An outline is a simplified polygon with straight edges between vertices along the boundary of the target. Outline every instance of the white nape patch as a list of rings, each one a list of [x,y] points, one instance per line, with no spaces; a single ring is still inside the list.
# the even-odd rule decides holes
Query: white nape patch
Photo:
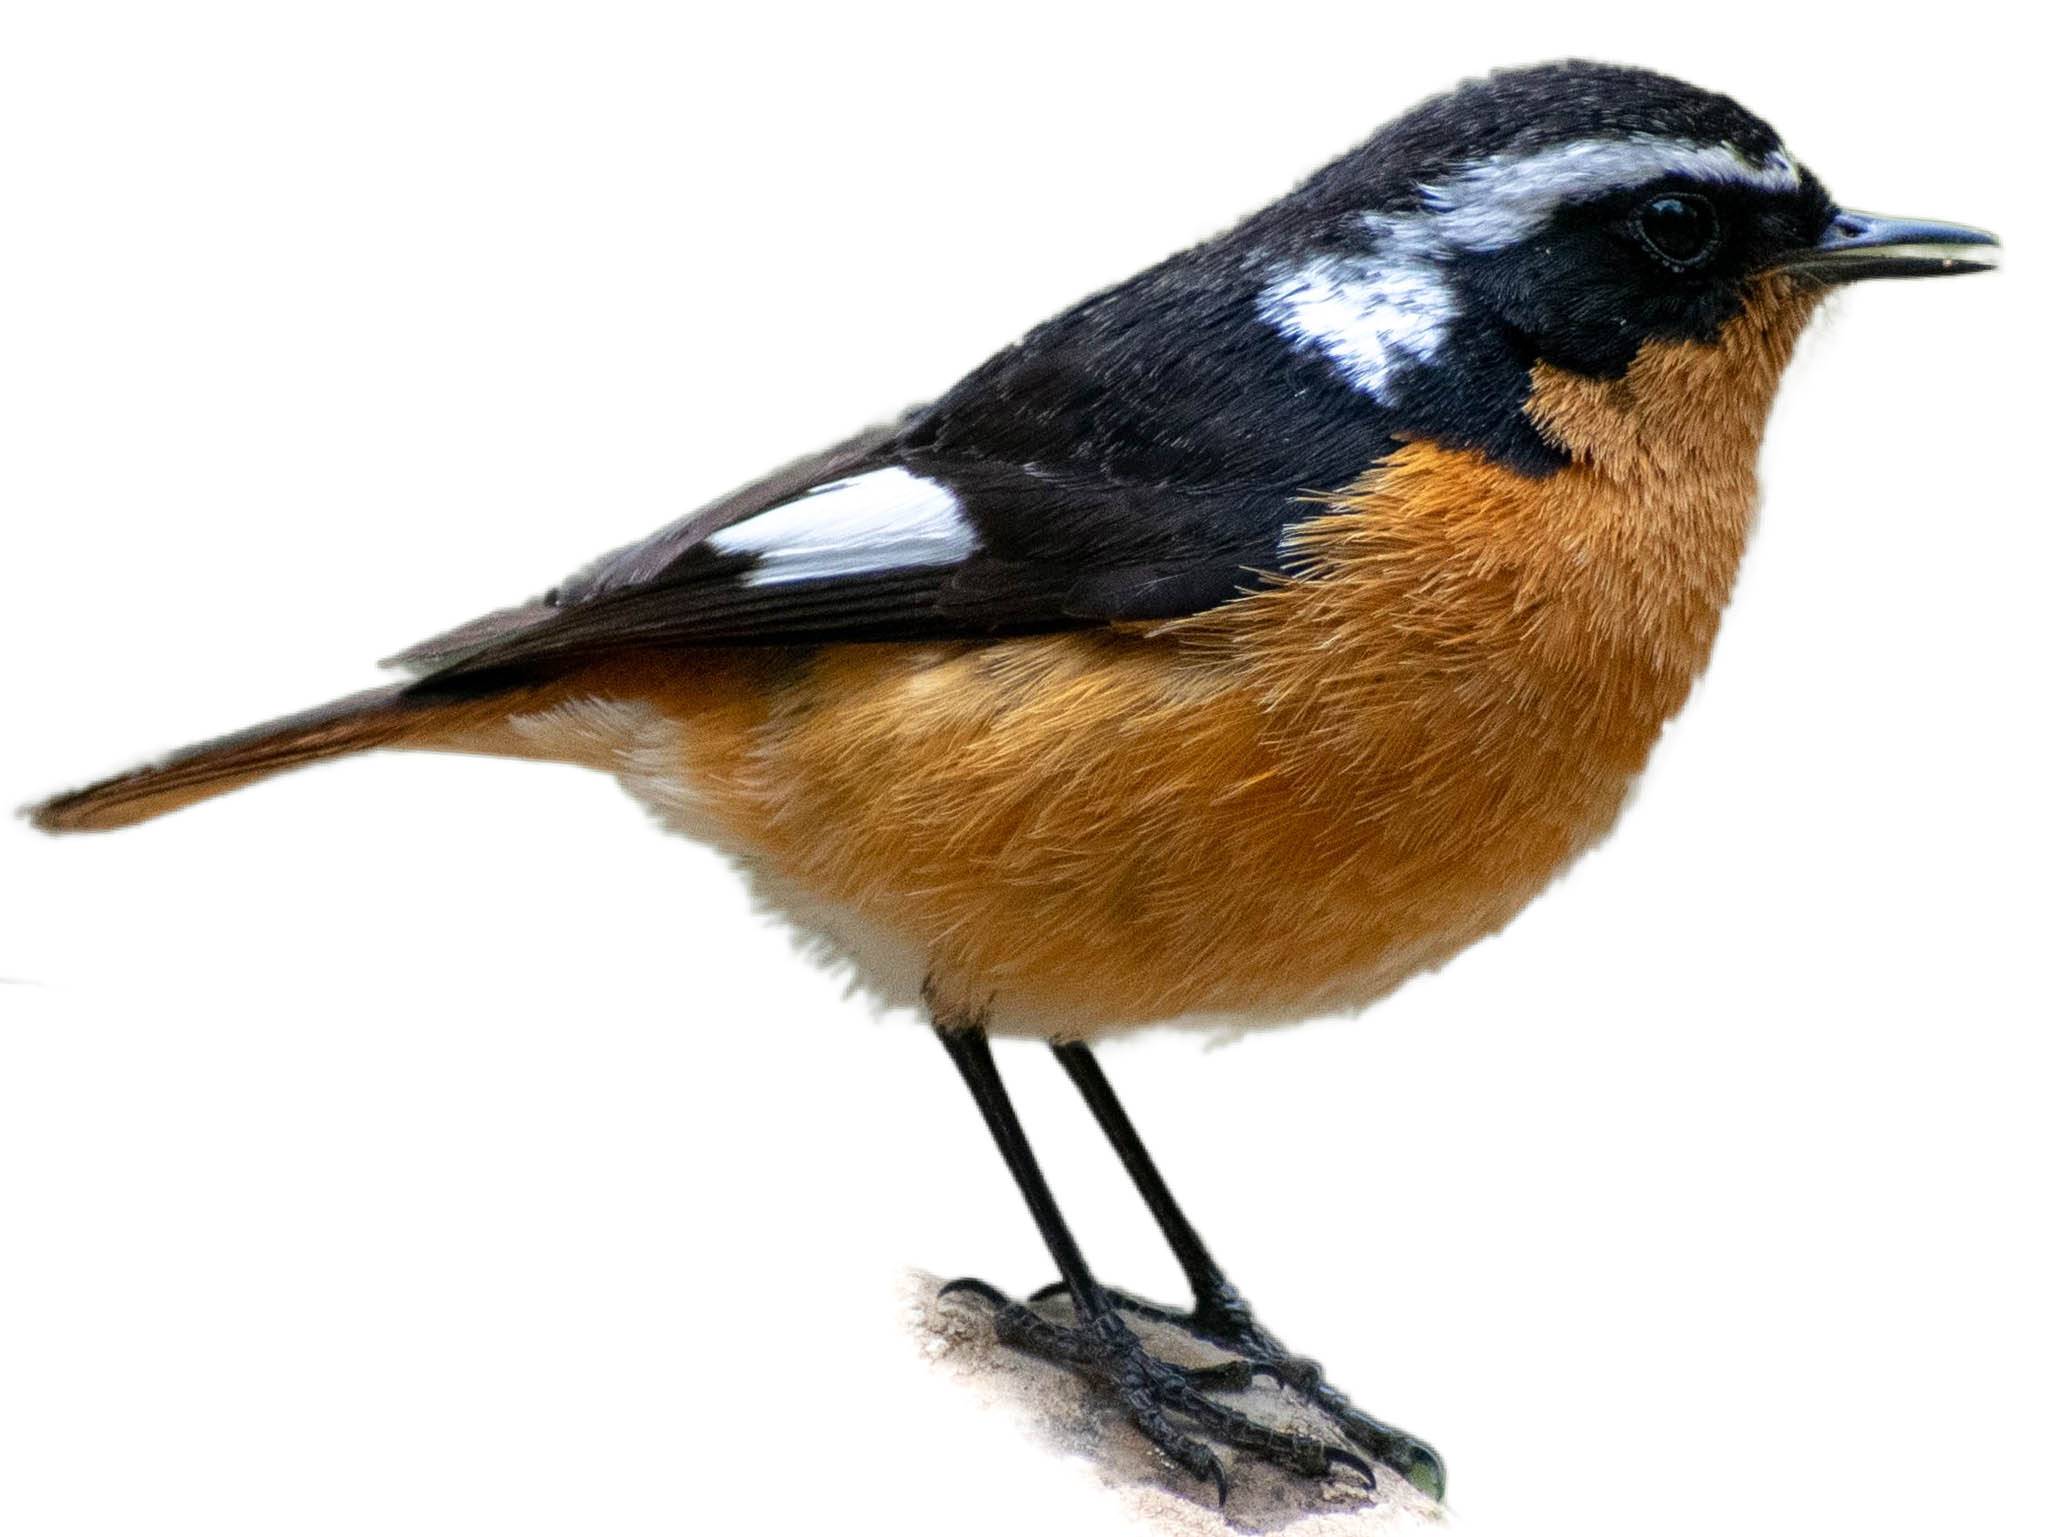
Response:
[[[720,555],[755,555],[761,562],[743,576],[745,585],[758,586],[951,564],[966,558],[977,547],[974,531],[961,515],[959,500],[946,487],[896,465],[825,484],[710,535],[705,545]]]
[[[1259,314],[1289,337],[1324,352],[1354,387],[1388,403],[1394,399],[1396,376],[1407,367],[1433,358],[1459,308],[1457,298],[1443,278],[1425,264],[1391,261],[1377,255],[1357,258],[1317,257],[1272,284],[1259,297]]]
[[[1441,182],[1421,187],[1421,210],[1361,213],[1358,223],[1374,237],[1370,250],[1356,256],[1321,256],[1274,276],[1257,301],[1260,316],[1296,343],[1324,353],[1354,388],[1390,405],[1398,398],[1401,375],[1434,359],[1462,308],[1446,267],[1459,254],[1484,254],[1508,248],[1538,232],[1561,206],[1677,176],[1701,183],[1742,186],[1765,192],[1793,192],[1800,186],[1800,169],[1782,149],[1757,160],[1728,144],[1703,144],[1639,135],[1576,141],[1518,155],[1500,155],[1469,163]]]

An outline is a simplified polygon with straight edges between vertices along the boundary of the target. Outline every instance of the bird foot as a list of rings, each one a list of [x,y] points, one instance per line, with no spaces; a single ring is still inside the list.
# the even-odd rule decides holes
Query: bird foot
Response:
[[[948,1282],[939,1295],[969,1294],[991,1303],[996,1336],[1004,1343],[1069,1367],[1099,1384],[1116,1396],[1135,1427],[1172,1462],[1192,1475],[1215,1485],[1221,1508],[1231,1485],[1215,1447],[1222,1444],[1306,1478],[1324,1478],[1339,1466],[1351,1468],[1369,1491],[1377,1482],[1370,1462],[1346,1445],[1266,1425],[1209,1397],[1212,1392],[1241,1390],[1263,1375],[1285,1382],[1287,1377],[1271,1363],[1238,1357],[1210,1366],[1187,1366],[1166,1361],[1151,1353],[1117,1310],[1067,1326],[975,1278]],[[1174,1319],[1172,1315],[1119,1293],[1118,1308],[1136,1315]]]
[[[1104,1288],[1109,1300],[1122,1313],[1175,1327],[1231,1355],[1235,1362],[1278,1381],[1319,1410],[1346,1439],[1434,1500],[1443,1500],[1447,1481],[1442,1458],[1429,1444],[1363,1412],[1326,1379],[1316,1360],[1290,1353],[1258,1322],[1249,1305],[1229,1282],[1219,1281],[1193,1310],[1168,1309],[1114,1288]],[[1067,1292],[1065,1282],[1056,1282],[1033,1293],[1029,1301],[1038,1302]]]

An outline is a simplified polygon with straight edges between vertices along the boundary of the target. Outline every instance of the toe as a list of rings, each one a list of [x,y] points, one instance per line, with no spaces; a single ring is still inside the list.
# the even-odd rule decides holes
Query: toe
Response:
[[[1270,1366],[1250,1360],[1235,1359],[1210,1366],[1184,1368],[1181,1375],[1189,1384],[1205,1391],[1242,1391],[1252,1386],[1262,1377],[1276,1381],[1281,1381]]]

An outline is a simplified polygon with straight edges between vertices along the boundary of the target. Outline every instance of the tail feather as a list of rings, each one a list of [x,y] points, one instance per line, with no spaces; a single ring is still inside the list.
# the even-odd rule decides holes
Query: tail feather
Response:
[[[178,751],[162,760],[29,807],[26,814],[36,828],[53,833],[111,830],[129,826],[308,763],[384,746],[430,745],[437,719],[462,708],[444,700],[406,696],[403,684],[363,692]]]

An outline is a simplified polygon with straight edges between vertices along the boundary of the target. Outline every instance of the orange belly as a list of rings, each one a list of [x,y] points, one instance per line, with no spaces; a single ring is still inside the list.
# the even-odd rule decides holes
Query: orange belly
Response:
[[[1506,725],[1497,751],[1480,744],[1480,723],[1392,697],[1364,710],[1297,709],[1243,661],[1160,637],[1014,640],[995,647],[839,652],[809,665],[724,767],[718,841],[744,855],[768,899],[832,941],[895,998],[928,975],[945,1003],[987,1011],[995,1029],[1075,1037],[1196,1014],[1247,1022],[1286,1020],[1364,1002],[1500,925],[1613,821],[1643,747],[1613,763],[1530,722]],[[710,765],[692,749],[694,783]],[[634,786],[659,805],[661,789]]]
[[[1258,631],[1290,622],[1277,604],[1203,636],[1048,636],[981,645],[846,647],[768,667],[760,658],[694,657],[688,683],[622,678],[519,725],[539,747],[608,767],[673,825],[738,855],[765,901],[841,957],[888,1003],[910,1003],[928,978],[946,1003],[989,1011],[993,1029],[1077,1037],[1196,1014],[1249,1022],[1292,1019],[1364,1002],[1499,926],[1611,823],[1656,731],[1588,732],[1586,712],[1514,701],[1512,680],[1392,663],[1376,683],[1339,692],[1306,675],[1290,690]]]

